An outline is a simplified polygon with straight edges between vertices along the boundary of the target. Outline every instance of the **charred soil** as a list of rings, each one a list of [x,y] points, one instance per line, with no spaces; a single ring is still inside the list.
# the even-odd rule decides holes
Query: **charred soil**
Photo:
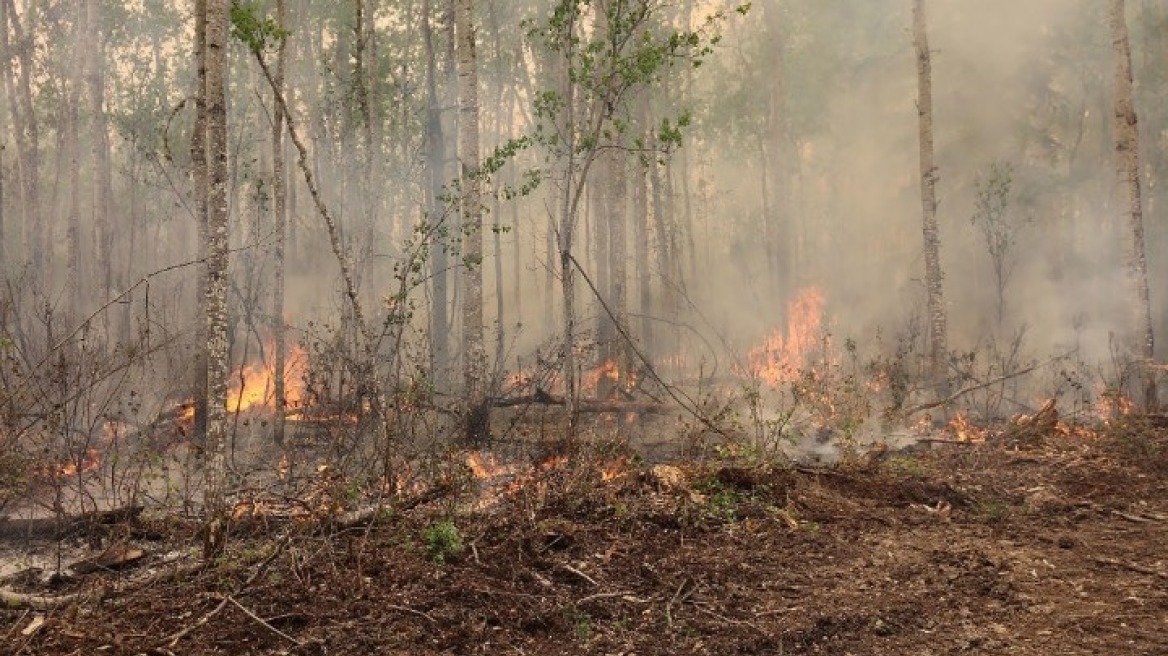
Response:
[[[592,456],[545,469],[477,510],[467,510],[464,493],[378,513],[372,523],[342,528],[317,522],[286,522],[237,531],[225,555],[209,567],[178,567],[168,574],[131,583],[125,571],[89,576],[52,593],[77,593],[72,601],[47,610],[2,610],[0,652],[15,654],[754,654],[1168,654],[1168,431],[1134,420],[1100,434],[1051,432],[1015,440],[943,446],[923,453],[890,455],[879,462],[817,470],[737,461],[669,466],[608,468]],[[156,522],[151,535],[190,542],[192,529],[181,522]]]

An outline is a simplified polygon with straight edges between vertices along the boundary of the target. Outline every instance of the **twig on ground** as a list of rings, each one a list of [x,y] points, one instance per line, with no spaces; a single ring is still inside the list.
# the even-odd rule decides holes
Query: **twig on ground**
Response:
[[[566,564],[560,566],[565,570],[579,577],[594,586],[600,586],[594,579],[578,569]]]
[[[386,604],[385,607],[389,609],[398,611],[422,617],[432,623],[438,623],[435,619],[427,613],[404,606],[390,604]]]
[[[266,558],[244,582],[230,595],[225,596],[215,608],[205,614],[194,623],[167,637],[164,641],[167,647],[174,647],[184,637],[196,629],[205,625],[225,608],[232,596],[240,594],[249,587],[264,574],[277,557],[282,554],[291,541],[292,534],[288,533],[277,545],[273,553]]]
[[[619,598],[632,603],[650,603],[652,600],[641,599],[633,596],[631,592],[625,591],[620,592],[600,593],[589,595],[575,602],[578,605],[591,601],[609,598]]]
[[[249,617],[271,631],[298,646],[303,646],[303,643],[276,628],[266,621],[241,604],[231,596],[227,596],[226,600],[233,604]]]

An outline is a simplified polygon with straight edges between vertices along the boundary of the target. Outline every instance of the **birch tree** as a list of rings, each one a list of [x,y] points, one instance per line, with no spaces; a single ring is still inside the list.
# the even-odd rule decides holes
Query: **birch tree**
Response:
[[[1114,113],[1115,165],[1123,201],[1121,207],[1128,226],[1129,236],[1126,255],[1126,269],[1132,296],[1133,323],[1131,328],[1133,353],[1139,360],[1143,378],[1143,404],[1148,411],[1155,411],[1158,404],[1156,376],[1151,366],[1154,358],[1154,339],[1147,268],[1140,176],[1139,140],[1138,121],[1133,99],[1133,74],[1124,0],[1112,0],[1110,6],[1110,22],[1113,52],[1114,74],[1113,103]]]
[[[938,169],[934,159],[931,55],[929,48],[924,0],[913,0],[913,29],[917,68],[920,160],[920,177],[927,305],[929,336],[929,365],[932,382],[941,396],[947,395],[947,313],[944,305],[943,272],[940,260],[940,238],[937,217],[936,183]]]
[[[285,376],[287,346],[286,342],[285,301],[285,243],[287,228],[287,186],[284,141],[284,116],[279,100],[273,100],[275,110],[272,125],[272,188],[275,231],[273,249],[274,269],[272,325],[275,344],[273,382],[276,411],[274,427],[274,442],[283,446],[285,438],[287,395]],[[273,97],[283,95],[287,56],[287,38],[281,38],[278,43],[277,58],[273,78]],[[276,26],[282,31],[287,23],[286,0],[276,0]]]
[[[205,558],[223,551],[227,516],[225,493],[226,477],[226,406],[228,366],[227,309],[228,241],[227,150],[227,118],[225,93],[227,70],[229,0],[205,0],[206,78],[206,146],[208,173],[205,189],[207,220],[207,286],[205,292],[205,318],[207,337],[207,425],[204,502],[207,521],[204,549]]]
[[[480,174],[478,81],[473,0],[455,0],[456,55],[458,71],[459,105],[458,137],[459,142],[462,257],[463,261],[462,335],[464,382],[468,405],[466,421],[466,438],[469,443],[478,444],[489,438],[489,409],[487,397],[487,369],[483,322],[483,288],[482,271],[483,255],[482,208],[479,190],[481,185]]]

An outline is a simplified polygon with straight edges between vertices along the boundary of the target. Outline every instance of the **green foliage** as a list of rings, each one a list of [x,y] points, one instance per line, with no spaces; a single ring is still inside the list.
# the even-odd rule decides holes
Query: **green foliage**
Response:
[[[288,32],[282,28],[272,19],[261,15],[259,3],[254,0],[233,0],[230,11],[231,32],[232,36],[248,46],[249,50],[257,55],[274,46],[288,36]]]
[[[588,0],[560,0],[545,23],[526,21],[524,27],[530,40],[563,59],[575,100],[587,109],[584,116],[577,116],[573,125],[562,125],[567,103],[561,91],[544,90],[536,95],[534,109],[537,125],[535,139],[552,148],[564,145],[568,130],[572,133],[575,154],[586,154],[610,144],[621,144],[633,128],[631,98],[635,92],[661,84],[668,72],[681,65],[700,67],[721,39],[719,29],[728,14],[717,10],[705,18],[697,29],[677,29],[664,17],[661,5],[647,0],[616,0],[602,12]],[[654,133],[656,147],[666,151],[681,145],[682,129],[689,126],[693,118],[687,109],[674,118],[663,118]],[[580,27],[593,18],[602,28],[586,32]],[[750,9],[749,2],[734,6],[733,11],[744,16]],[[636,148],[647,148],[642,139],[637,139]]]
[[[432,524],[425,529],[423,536],[427,551],[428,558],[434,563],[443,564],[449,559],[461,553],[463,546],[461,534],[454,522],[449,519],[443,519]]]

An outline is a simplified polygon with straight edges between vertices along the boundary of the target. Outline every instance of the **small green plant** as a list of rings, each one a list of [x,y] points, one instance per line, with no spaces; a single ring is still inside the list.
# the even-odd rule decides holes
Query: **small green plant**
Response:
[[[461,553],[463,546],[461,534],[454,522],[449,519],[443,519],[432,524],[424,530],[423,538],[426,545],[428,558],[436,564],[443,564],[449,559]]]
[[[975,512],[982,520],[988,523],[999,523],[1008,518],[1011,513],[1009,505],[1003,500],[997,498],[981,499],[975,506]]]
[[[713,513],[722,519],[729,522],[734,522],[737,518],[738,508],[742,501],[741,495],[737,492],[733,490],[723,488],[719,490],[710,497],[710,506]]]
[[[909,456],[896,456],[887,459],[885,463],[885,467],[887,471],[895,476],[905,478],[923,478],[927,475],[923,464],[916,458]]]
[[[574,609],[567,610],[567,620],[572,623],[574,637],[579,642],[586,642],[591,637],[593,628],[592,618],[587,614]]]

